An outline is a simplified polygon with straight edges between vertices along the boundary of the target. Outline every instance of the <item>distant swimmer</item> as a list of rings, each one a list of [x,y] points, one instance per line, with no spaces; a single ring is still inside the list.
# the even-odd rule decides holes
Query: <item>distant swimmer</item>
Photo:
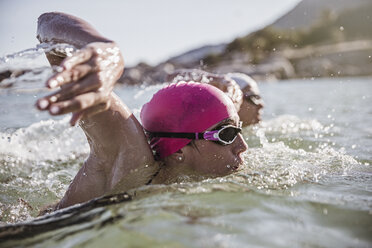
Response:
[[[148,184],[158,184],[178,182],[186,177],[194,179],[223,176],[238,170],[243,163],[242,153],[247,150],[247,145],[241,134],[241,123],[234,104],[226,94],[214,86],[193,82],[180,82],[168,85],[154,94],[151,100],[143,106],[140,115],[142,126],[127,106],[111,91],[125,68],[121,52],[116,43],[101,36],[90,24],[79,18],[67,14],[54,12],[41,15],[38,20],[37,36],[40,42],[67,43],[78,47],[78,51],[69,56],[51,52],[46,54],[51,65],[60,65],[61,69],[46,81],[46,86],[57,91],[38,100],[36,106],[43,111],[48,111],[52,115],[62,115],[72,112],[71,125],[78,123],[85,133],[90,147],[90,154],[73,180],[64,196],[54,209],[60,209],[104,195],[122,192]]]
[[[264,105],[258,86],[255,80],[245,74],[240,73],[217,74],[195,69],[182,69],[176,71],[168,76],[167,80],[171,82],[175,82],[192,80],[198,82],[210,84],[218,88],[227,94],[233,102],[238,112],[240,119],[245,127],[246,126],[258,123],[261,119],[261,111]]]
[[[256,81],[247,75],[242,73],[228,73],[227,76],[235,81],[239,86],[243,94],[243,99],[242,104],[238,112],[240,118],[244,125],[250,125],[258,123],[261,119],[261,111],[264,106],[264,103],[261,97],[259,89]]]

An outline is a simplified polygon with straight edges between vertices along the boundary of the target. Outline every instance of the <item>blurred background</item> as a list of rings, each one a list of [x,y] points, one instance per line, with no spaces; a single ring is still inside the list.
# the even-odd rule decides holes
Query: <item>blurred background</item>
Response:
[[[297,4],[300,0],[284,0],[279,2],[274,0],[253,1],[239,0],[230,1],[226,0],[217,0],[212,2],[204,0],[167,0],[151,1],[141,0],[135,1],[123,0],[96,1],[80,0],[75,1],[69,0],[64,1],[36,0],[32,1],[24,0],[0,0],[0,30],[3,35],[0,41],[0,56],[1,56],[37,45],[36,34],[37,17],[42,13],[52,11],[61,11],[80,17],[92,24],[102,34],[118,42],[125,55],[127,65],[133,66],[141,61],[154,65],[188,50],[201,46],[229,42],[238,36],[244,35],[252,31],[260,28],[272,22]]]
[[[216,0],[212,4],[208,1],[181,1],[161,0],[156,2],[143,0],[137,1],[56,1],[38,0],[34,1],[18,0],[1,0],[0,5],[0,30],[3,36],[0,42],[0,55],[4,56],[34,46],[38,43],[35,37],[37,18],[41,13],[52,11],[61,11],[78,16],[88,21],[105,36],[117,41],[123,52],[128,67],[120,81],[129,84],[147,83],[152,84],[164,81],[164,75],[180,68],[198,68],[219,73],[224,73],[236,71],[247,73],[260,81],[272,81],[295,78],[334,77],[348,77],[372,75],[372,1],[368,0],[302,0],[264,0],[260,1],[246,0]],[[10,77],[13,71],[2,68],[2,77]]]
[[[249,244],[254,247],[327,247],[372,247],[372,217],[372,94],[372,0],[213,0],[164,0],[150,1],[108,0],[104,1],[0,0],[0,247],[102,247],[122,247],[124,243],[131,247],[245,247]],[[54,72],[45,59],[44,51],[58,46],[37,46],[36,33],[37,17],[47,11],[60,11],[81,17],[91,23],[100,33],[118,42],[126,61],[126,68],[120,82],[127,84],[117,86],[114,91],[138,117],[141,108],[163,84],[165,75],[179,68],[197,68],[219,73],[232,72],[245,72],[257,80],[265,103],[263,119],[259,124],[244,128],[243,135],[249,147],[243,170],[228,177],[174,185],[136,189],[132,202],[96,208],[86,212],[79,209],[38,222],[34,219],[42,207],[60,199],[88,155],[89,147],[83,132],[79,127],[69,127],[69,116],[51,116],[45,111],[39,111],[33,106],[37,99],[51,93],[45,87],[45,81]],[[19,223],[17,228],[2,226],[11,223]]]

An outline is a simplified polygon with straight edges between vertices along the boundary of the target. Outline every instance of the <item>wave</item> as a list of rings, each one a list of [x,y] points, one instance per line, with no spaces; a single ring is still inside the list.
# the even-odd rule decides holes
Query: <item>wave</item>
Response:
[[[68,124],[69,118],[67,115],[64,119],[57,121],[52,119],[35,123],[28,127],[19,129],[11,133],[0,133],[0,153],[3,156],[11,156],[18,159],[22,159],[40,161],[50,160],[55,161],[59,160],[62,161],[73,159],[84,154],[88,154],[89,148],[83,131],[78,127],[70,127],[69,122]]]

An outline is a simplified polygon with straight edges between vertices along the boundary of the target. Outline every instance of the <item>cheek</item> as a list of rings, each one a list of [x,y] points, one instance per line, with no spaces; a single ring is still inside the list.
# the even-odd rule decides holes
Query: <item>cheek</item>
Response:
[[[210,173],[211,174],[220,176],[228,174],[233,166],[233,159],[231,154],[226,153],[226,150],[223,150],[219,152],[215,152],[209,160],[205,162],[206,167],[204,168],[206,173]]]
[[[220,170],[218,169],[220,166],[221,160],[225,159],[224,158],[222,155],[216,152],[210,153],[210,151],[208,155],[208,153],[204,153],[204,157],[202,154],[201,164],[199,164],[198,169],[200,173],[205,174],[214,174],[216,170]]]
[[[246,104],[245,108],[241,111],[244,111],[242,112],[244,116],[249,119],[257,115],[258,111],[259,110],[257,106],[250,104]]]
[[[236,161],[234,160],[234,156],[230,150],[228,146],[222,146],[209,141],[199,142],[198,146],[199,152],[194,155],[194,162],[195,162],[192,166],[193,171],[197,174],[204,175],[218,176],[222,176],[226,175],[230,173],[234,165],[236,165]]]
[[[220,175],[225,175],[229,174],[234,166],[234,164],[232,156],[228,156],[226,154],[225,156],[221,156],[220,160],[216,163],[216,167],[215,169],[217,174]]]

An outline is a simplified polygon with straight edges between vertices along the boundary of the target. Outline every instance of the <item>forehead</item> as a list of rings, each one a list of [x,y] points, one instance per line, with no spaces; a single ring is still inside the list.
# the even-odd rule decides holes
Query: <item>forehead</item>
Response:
[[[255,84],[252,84],[248,85],[244,88],[242,90],[243,94],[249,94],[260,95],[260,93],[257,85]]]
[[[232,125],[237,126],[240,120],[238,115],[233,115],[235,116],[232,116],[228,118],[217,123],[209,128],[208,129],[208,130],[211,129],[221,126],[226,125]]]

